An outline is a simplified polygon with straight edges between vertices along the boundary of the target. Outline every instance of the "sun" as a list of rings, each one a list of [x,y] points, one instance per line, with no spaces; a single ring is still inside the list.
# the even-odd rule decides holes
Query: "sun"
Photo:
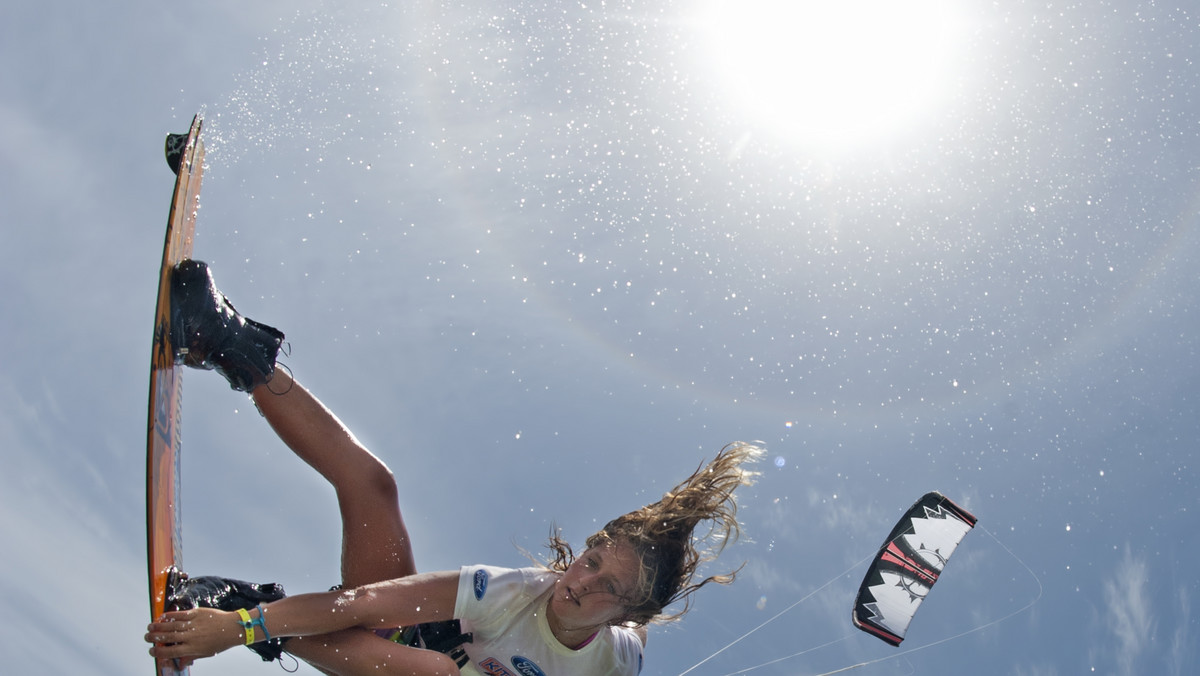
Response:
[[[892,0],[713,0],[698,18],[700,60],[706,76],[725,101],[753,127],[810,147],[835,151],[898,138],[941,109],[952,94],[964,60],[965,26],[953,0],[915,0],[909,3]]]

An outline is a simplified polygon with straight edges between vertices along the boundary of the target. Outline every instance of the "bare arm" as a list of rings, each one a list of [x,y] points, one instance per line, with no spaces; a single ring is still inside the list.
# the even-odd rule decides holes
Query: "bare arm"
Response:
[[[363,586],[350,590],[298,595],[262,606],[266,629],[272,637],[321,635],[352,627],[373,628],[395,627],[452,618],[458,586],[458,572],[449,571],[416,575]],[[184,658],[209,656],[245,642],[243,629],[236,613],[208,609],[168,612],[161,621],[150,624],[145,639],[157,645],[150,652],[158,658]],[[254,627],[254,642],[267,639],[261,628]]]
[[[285,599],[267,606],[266,616],[267,628],[273,635],[294,636],[308,636],[350,627],[387,628],[411,625],[416,623],[452,619],[458,585],[458,571],[448,571],[414,575],[362,586],[351,590],[301,595]]]

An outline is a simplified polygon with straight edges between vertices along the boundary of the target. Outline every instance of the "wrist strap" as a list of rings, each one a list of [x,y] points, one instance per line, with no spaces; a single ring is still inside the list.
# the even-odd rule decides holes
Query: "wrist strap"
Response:
[[[236,612],[241,620],[239,623],[244,630],[245,638],[245,645],[249,646],[255,643],[255,634],[254,629],[257,625],[262,630],[265,640],[271,640],[271,636],[267,630],[264,619],[264,612],[260,604],[255,606],[258,611],[258,618],[252,620],[246,609],[237,608]]]

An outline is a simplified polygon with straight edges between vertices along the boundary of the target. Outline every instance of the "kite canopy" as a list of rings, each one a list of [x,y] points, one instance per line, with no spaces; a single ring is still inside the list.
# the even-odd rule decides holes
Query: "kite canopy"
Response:
[[[897,523],[872,562],[860,587],[852,615],[855,626],[895,646],[900,644],[913,617],[959,543],[977,521],[975,517],[938,492],[930,492],[918,500]]]

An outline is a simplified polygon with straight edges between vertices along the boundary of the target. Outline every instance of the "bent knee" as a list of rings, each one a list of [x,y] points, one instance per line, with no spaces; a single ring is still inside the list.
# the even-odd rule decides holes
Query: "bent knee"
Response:
[[[360,489],[369,492],[380,499],[384,499],[394,502],[398,499],[398,488],[394,474],[383,462],[377,461],[368,467],[361,478]]]
[[[354,468],[354,472],[346,472],[334,486],[340,500],[344,505],[348,503],[355,504],[386,502],[395,505],[398,500],[398,489],[394,475],[388,467],[380,461],[373,459],[373,462],[363,463]]]

